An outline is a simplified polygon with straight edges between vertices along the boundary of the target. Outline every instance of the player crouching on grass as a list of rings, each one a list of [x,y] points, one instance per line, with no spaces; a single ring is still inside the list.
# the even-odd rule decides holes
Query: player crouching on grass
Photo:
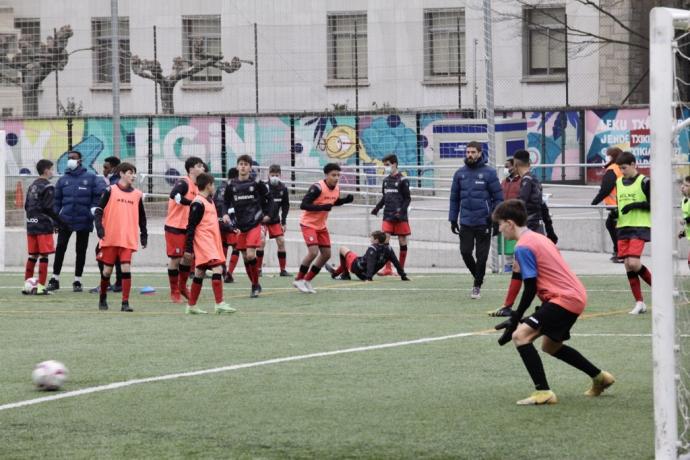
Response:
[[[516,240],[514,272],[520,273],[524,287],[520,303],[509,319],[497,325],[496,330],[506,329],[499,339],[499,345],[503,345],[512,339],[537,390],[527,398],[516,402],[520,405],[556,404],[558,400],[554,392],[550,390],[540,356],[532,342],[542,335],[542,350],[592,377],[592,387],[584,394],[588,396],[598,396],[615,382],[613,375],[596,367],[576,350],[562,343],[570,338],[570,330],[586,307],[587,296],[585,288],[564,260],[553,242],[546,237],[527,228],[527,212],[522,200],[511,199],[500,204],[493,213],[493,220],[497,223],[504,238],[508,240]],[[537,294],[543,303],[533,314],[523,320],[523,316]]]
[[[317,293],[311,285],[311,281],[331,257],[331,244],[327,224],[328,215],[333,206],[340,206],[344,204],[351,203],[354,199],[353,195],[349,194],[340,199],[340,190],[338,185],[340,177],[341,169],[339,165],[334,163],[327,163],[323,169],[325,178],[310,186],[301,203],[300,227],[308,252],[302,261],[297,275],[293,284],[301,293]]]
[[[402,281],[410,281],[390,245],[386,244],[387,236],[383,231],[375,231],[370,234],[371,239],[371,243],[364,256],[358,257],[356,253],[344,246],[339,249],[340,265],[335,269],[327,263],[325,266],[326,270],[331,274],[332,278],[338,277],[342,280],[351,280],[350,271],[362,281],[372,281],[373,276],[388,263],[392,263],[395,267]]]
[[[114,264],[119,260],[122,271],[122,298],[121,311],[130,312],[134,311],[129,304],[129,296],[131,288],[131,261],[132,255],[138,248],[137,229],[143,249],[147,244],[146,216],[143,201],[143,193],[132,186],[136,177],[136,169],[134,165],[124,162],[115,169],[120,178],[117,184],[107,187],[101,196],[98,206],[94,211],[96,229],[99,240],[99,251],[97,255],[97,260],[103,263],[100,286],[99,310],[108,310],[107,293]]]
[[[207,314],[207,312],[197,307],[196,305],[201,289],[206,270],[212,270],[212,287],[215,299],[215,314],[232,313],[236,310],[223,301],[223,283],[222,274],[225,261],[219,224],[219,217],[213,199],[215,191],[214,177],[207,173],[201,173],[196,179],[198,194],[191,203],[188,224],[186,234],[185,251],[183,257],[183,263],[191,263],[193,256],[196,266],[188,303],[184,314]]]

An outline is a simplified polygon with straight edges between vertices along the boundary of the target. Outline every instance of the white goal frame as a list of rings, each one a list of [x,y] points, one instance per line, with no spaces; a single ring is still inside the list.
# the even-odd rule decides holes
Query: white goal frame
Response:
[[[678,381],[677,364],[676,323],[674,300],[674,260],[673,189],[674,185],[673,168],[674,139],[678,129],[675,116],[674,93],[675,58],[674,47],[675,30],[687,31],[690,27],[690,11],[659,7],[655,7],[650,12],[650,104],[651,166],[652,270],[654,281],[652,285],[652,305],[653,380],[655,437],[655,455],[657,459],[676,459],[678,455],[677,385]]]

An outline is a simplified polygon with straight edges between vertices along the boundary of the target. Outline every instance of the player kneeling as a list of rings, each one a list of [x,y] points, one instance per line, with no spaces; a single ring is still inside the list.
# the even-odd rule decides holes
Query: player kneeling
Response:
[[[387,262],[391,262],[396,269],[402,281],[410,281],[390,245],[386,245],[386,233],[379,231],[375,231],[370,234],[371,243],[364,256],[359,256],[348,248],[343,246],[339,249],[340,265],[335,269],[327,263],[325,267],[333,278],[339,277],[342,281],[351,279],[350,272],[357,276],[361,281],[371,281],[373,277],[378,271],[384,267]]]
[[[510,313],[510,318],[496,326],[497,330],[506,329],[499,340],[499,345],[503,345],[512,339],[533,382],[536,390],[528,398],[518,401],[517,405],[557,404],[557,397],[549,387],[541,359],[532,342],[543,335],[542,350],[592,377],[592,386],[585,394],[589,396],[598,396],[616,381],[611,374],[598,368],[576,350],[562,343],[570,338],[570,330],[585,308],[587,297],[585,288],[563,259],[555,245],[547,237],[526,228],[527,212],[522,200],[511,199],[500,204],[492,215],[505,239],[516,240],[514,272],[520,273],[524,288],[518,308]],[[523,315],[537,294],[543,303],[541,307],[523,321]]]

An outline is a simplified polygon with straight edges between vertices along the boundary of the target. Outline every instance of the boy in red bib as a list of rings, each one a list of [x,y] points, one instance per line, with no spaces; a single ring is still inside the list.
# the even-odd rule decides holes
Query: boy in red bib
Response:
[[[133,311],[129,304],[129,298],[131,287],[131,261],[132,255],[138,248],[137,230],[143,249],[147,244],[146,216],[143,201],[143,192],[132,187],[136,176],[136,168],[132,164],[124,162],[115,169],[121,177],[117,184],[110,186],[103,192],[98,206],[94,212],[96,229],[99,240],[99,251],[96,259],[103,264],[100,287],[99,310],[108,310],[107,293],[114,264],[119,260],[122,270],[122,298],[121,311],[129,312]]]
[[[512,340],[535,386],[535,391],[528,398],[518,401],[518,405],[556,404],[558,400],[548,383],[540,356],[533,344],[537,338],[542,337],[541,347],[543,351],[592,377],[592,385],[585,395],[596,397],[616,381],[611,374],[598,368],[575,349],[564,344],[570,337],[570,330],[585,309],[587,296],[584,286],[563,259],[554,243],[545,236],[527,228],[527,211],[524,203],[516,198],[500,203],[493,214],[493,221],[499,224],[499,229],[506,240],[517,240],[513,273],[519,273],[524,287],[520,302],[516,309],[510,312],[510,318],[496,326],[497,330],[506,329],[498,342],[501,346]],[[544,303],[524,320],[523,316],[536,295]]]
[[[191,203],[188,223],[186,233],[185,249],[183,263],[190,263],[193,256],[195,261],[195,271],[188,303],[184,314],[207,314],[207,312],[197,307],[196,304],[202,287],[203,279],[207,270],[212,270],[212,286],[215,299],[215,310],[216,314],[236,312],[236,310],[223,301],[223,285],[222,274],[225,261],[219,224],[219,217],[213,199],[215,191],[214,176],[203,172],[196,179],[198,194]]]
[[[189,157],[185,161],[186,176],[177,181],[169,196],[167,214],[164,228],[167,256],[169,257],[168,272],[172,303],[182,303],[181,295],[188,298],[188,294],[186,285],[190,272],[192,260],[185,263],[180,263],[184,250],[186,229],[189,218],[189,207],[196,196],[198,192],[195,181],[198,175],[205,171],[205,164],[199,157]]]
[[[327,224],[328,214],[333,206],[340,206],[353,201],[353,195],[349,194],[343,198],[340,198],[340,190],[338,184],[341,170],[340,166],[334,163],[325,164],[324,170],[325,178],[311,186],[302,201],[300,208],[302,212],[300,218],[300,226],[308,251],[300,266],[299,271],[292,285],[302,293],[316,293],[310,282],[320,271],[331,256],[331,244]]]

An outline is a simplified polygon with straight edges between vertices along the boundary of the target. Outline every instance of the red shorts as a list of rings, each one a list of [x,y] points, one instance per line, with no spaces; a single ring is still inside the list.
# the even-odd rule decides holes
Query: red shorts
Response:
[[[358,257],[358,255],[352,251],[348,251],[345,256],[347,271],[351,271],[352,266]]]
[[[312,246],[317,245],[320,247],[330,248],[331,244],[330,240],[330,236],[327,227],[321,230],[317,230],[313,228],[301,225],[301,229],[303,236],[305,242],[307,246]]]
[[[411,234],[409,223],[406,221],[399,221],[393,222],[384,220],[382,223],[382,231],[388,234],[396,236],[406,236]]]
[[[27,235],[28,250],[28,254],[51,254],[55,252],[54,240],[53,233],[49,234]]]
[[[241,250],[245,250],[248,248],[257,248],[261,247],[261,224],[257,224],[256,226],[246,232],[242,232],[237,235],[237,242],[236,249]]]
[[[166,252],[168,257],[175,258],[182,257],[184,253],[184,250],[186,238],[186,234],[182,233],[183,234],[172,233],[165,230]]]
[[[618,258],[635,257],[639,258],[642,254],[645,246],[645,241],[640,239],[619,239],[617,244],[618,248]]]
[[[101,247],[97,254],[97,260],[108,266],[113,266],[118,260],[122,264],[127,264],[131,263],[131,260],[134,250],[127,248],[112,246],[107,247]]]
[[[225,232],[221,234],[222,238],[223,244],[229,246],[233,246],[233,247],[237,245],[237,238],[238,234],[233,232]]]
[[[275,223],[277,224],[266,224],[265,226],[267,230],[269,238],[274,238],[285,235],[281,224],[279,223]]]
[[[195,269],[205,270],[204,271],[213,269],[215,267],[220,266],[224,266],[226,261],[215,259],[212,260],[204,264],[198,265],[195,266]]]

